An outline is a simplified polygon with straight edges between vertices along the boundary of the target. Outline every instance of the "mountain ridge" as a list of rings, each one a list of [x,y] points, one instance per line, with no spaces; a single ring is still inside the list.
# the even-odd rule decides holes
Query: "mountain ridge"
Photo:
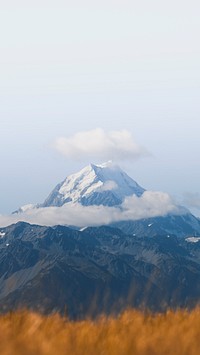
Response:
[[[27,205],[18,210],[18,213],[27,214],[33,213],[44,215],[45,211],[47,216],[44,220],[44,225],[48,220],[48,208],[55,208],[54,224],[60,224],[82,228],[88,226],[105,224],[118,227],[124,232],[134,235],[149,236],[166,233],[183,237],[190,235],[200,234],[200,220],[183,207],[176,205],[169,195],[164,193],[147,191],[134,180],[130,177],[118,166],[110,161],[102,164],[90,164],[82,169],[78,172],[70,175],[57,185],[43,203],[36,205]],[[62,216],[61,222],[57,222],[59,215]],[[81,217],[83,212],[83,223],[79,223]],[[74,215],[70,218],[64,217],[70,214]],[[86,207],[96,208],[85,210]],[[52,209],[49,212],[52,216]],[[62,208],[68,207],[64,211]],[[93,217],[89,217],[92,212]],[[152,214],[148,212],[152,210]]]
[[[161,311],[171,307],[192,307],[199,303],[200,295],[200,241],[194,241],[167,235],[158,235],[152,238],[135,236],[124,234],[121,230],[105,226],[88,228],[83,231],[77,231],[63,226],[45,227],[20,222],[16,224],[0,230],[4,235],[0,240],[0,313],[24,307],[46,313],[57,311],[63,314],[66,310],[69,317],[78,318],[93,314],[117,312],[129,306],[150,309],[154,311]]]

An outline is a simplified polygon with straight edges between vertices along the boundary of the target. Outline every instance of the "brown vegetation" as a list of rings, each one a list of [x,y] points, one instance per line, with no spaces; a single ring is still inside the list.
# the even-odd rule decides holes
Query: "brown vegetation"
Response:
[[[127,355],[131,354],[138,355],[170,354],[183,355],[189,354],[194,355],[200,354],[200,307],[190,312],[185,310],[173,312],[169,311],[164,314],[152,315],[133,310],[128,310],[116,318],[112,317],[107,318],[103,316],[95,321],[87,320],[74,322],[56,315],[44,316],[26,311],[9,313],[5,315],[0,316],[0,355],[24,355],[41,354],[60,355],[64,354],[75,355],[119,355],[123,354]]]

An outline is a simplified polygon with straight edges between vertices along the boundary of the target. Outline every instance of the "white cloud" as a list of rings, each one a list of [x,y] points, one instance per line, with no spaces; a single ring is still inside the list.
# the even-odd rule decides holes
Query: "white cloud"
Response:
[[[116,182],[112,180],[110,180],[106,181],[100,188],[100,191],[109,191],[114,190],[118,188],[118,186]]]
[[[136,220],[140,219],[166,215],[170,213],[173,214],[183,214],[187,212],[187,210],[176,205],[170,196],[167,193],[146,191],[141,197],[133,196],[126,198],[122,205],[118,207],[94,206],[83,206],[77,203],[76,204],[70,203],[66,204],[61,207],[35,208],[27,210],[21,213],[8,216],[0,216],[0,226],[3,227],[19,221],[24,221],[29,223],[49,226],[61,224],[62,225],[68,225],[81,227],[88,226],[93,226],[128,220]]]
[[[186,209],[182,207],[176,205],[176,204],[173,200],[167,193],[151,191],[145,191],[140,198],[134,195],[126,198],[123,204],[123,215],[127,221],[132,219],[135,220],[143,218],[147,218],[166,215],[170,213],[175,214],[179,214],[186,213]]]
[[[70,159],[75,159],[80,160],[84,158],[97,159],[102,160],[109,160],[111,159],[115,161],[126,160],[134,160],[149,154],[145,148],[138,145],[134,140],[130,132],[126,130],[105,132],[102,128],[98,128],[93,130],[80,132],[77,133],[71,137],[61,137],[56,139],[54,146],[56,150]]]

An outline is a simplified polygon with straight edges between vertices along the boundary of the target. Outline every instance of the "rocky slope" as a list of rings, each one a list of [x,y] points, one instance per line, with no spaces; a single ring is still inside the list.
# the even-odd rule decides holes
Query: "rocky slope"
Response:
[[[26,307],[48,313],[57,310],[62,313],[66,312],[73,318],[81,317],[90,314],[94,315],[104,311],[108,313],[117,311],[129,305],[136,307],[148,307],[154,310],[161,310],[167,307],[192,306],[198,303],[200,299],[200,240],[178,238],[172,235],[158,235],[154,237],[139,237],[125,234],[120,230],[108,227],[88,228],[82,231],[77,231],[63,226],[47,227],[20,223],[1,229],[0,248],[0,312],[21,307]]]

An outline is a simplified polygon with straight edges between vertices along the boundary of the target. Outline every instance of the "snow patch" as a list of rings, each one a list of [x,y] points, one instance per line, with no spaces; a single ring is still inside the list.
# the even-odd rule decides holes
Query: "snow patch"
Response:
[[[31,204],[27,204],[25,205],[21,207],[20,206],[19,212],[25,212],[29,210],[31,210],[36,207],[35,205]]]
[[[80,232],[81,232],[87,229],[88,227],[87,226],[82,228],[81,227]]]
[[[200,237],[190,237],[185,239],[187,240],[185,241],[192,243],[196,243],[200,241]]]
[[[101,164],[96,164],[96,166],[101,168],[114,167],[115,166],[112,161],[113,160],[110,160],[106,162]]]

